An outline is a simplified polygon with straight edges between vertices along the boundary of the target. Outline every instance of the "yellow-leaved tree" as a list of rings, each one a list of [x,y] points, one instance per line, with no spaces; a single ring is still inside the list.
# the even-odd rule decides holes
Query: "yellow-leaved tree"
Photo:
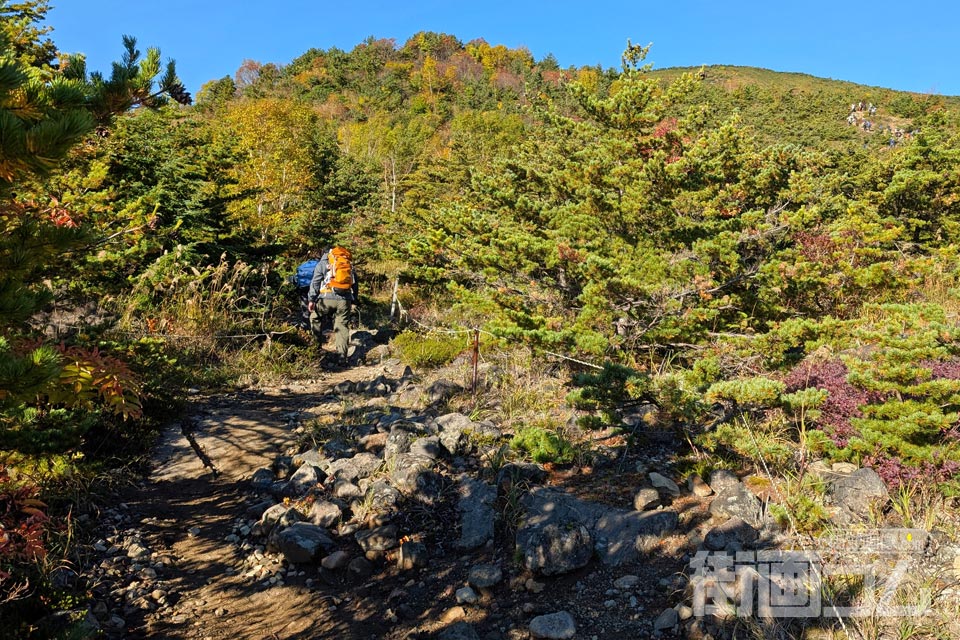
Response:
[[[317,117],[308,105],[278,98],[247,99],[230,105],[223,120],[224,126],[222,133],[240,147],[244,160],[233,169],[236,186],[242,196],[230,204],[228,212],[242,227],[256,230],[263,241],[274,241],[280,237],[291,219],[299,217],[306,212],[309,192],[316,186],[312,162],[317,130]]]

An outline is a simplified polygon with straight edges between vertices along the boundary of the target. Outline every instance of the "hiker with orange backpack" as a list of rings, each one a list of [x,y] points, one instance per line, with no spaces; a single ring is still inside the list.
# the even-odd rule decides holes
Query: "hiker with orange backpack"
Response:
[[[323,340],[322,326],[324,318],[333,313],[334,319],[335,347],[337,354],[337,364],[343,366],[348,364],[349,332],[348,321],[353,302],[357,299],[358,289],[352,263],[352,256],[349,250],[341,247],[333,247],[320,258],[314,270],[308,294],[308,306],[311,330],[322,344]]]

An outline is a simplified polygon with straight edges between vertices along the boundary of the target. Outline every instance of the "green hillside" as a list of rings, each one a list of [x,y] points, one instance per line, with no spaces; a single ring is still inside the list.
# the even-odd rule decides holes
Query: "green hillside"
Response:
[[[840,146],[845,142],[865,142],[873,146],[889,142],[890,135],[881,135],[881,129],[890,128],[911,131],[925,126],[955,129],[960,98],[944,96],[919,94],[857,84],[840,80],[826,79],[798,73],[778,72],[758,68],[715,65],[702,68],[702,83],[686,104],[709,104],[716,110],[710,114],[712,122],[720,122],[736,114],[758,131],[767,142],[790,142],[814,147],[829,144]],[[672,68],[651,71],[652,76],[668,82],[685,73],[701,73],[701,68]],[[852,105],[876,105],[876,113],[853,111],[858,124],[851,126],[847,121]],[[872,131],[866,132],[860,126],[865,119],[872,123]]]

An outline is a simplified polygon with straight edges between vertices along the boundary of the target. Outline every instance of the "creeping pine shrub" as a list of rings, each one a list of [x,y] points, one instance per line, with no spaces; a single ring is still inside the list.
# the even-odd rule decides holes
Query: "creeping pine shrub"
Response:
[[[411,331],[404,331],[393,338],[390,345],[398,354],[402,361],[413,366],[441,366],[452,361],[469,346],[469,337],[465,334],[421,334]]]
[[[960,425],[960,354],[957,346],[960,333],[946,317],[942,308],[935,305],[889,305],[866,306],[864,316],[844,323],[844,331],[835,333],[831,346],[842,355],[824,359],[806,358],[785,377],[786,389],[794,395],[805,390],[818,389],[827,393],[808,416],[816,428],[827,434],[836,448],[831,453],[835,458],[852,460],[875,468],[891,486],[923,477],[945,484],[955,484],[960,470],[960,444],[957,437]]]
[[[519,429],[514,436],[510,443],[512,448],[525,453],[536,462],[543,463],[550,462],[558,464],[566,464],[572,462],[575,456],[573,444],[558,432],[535,426],[527,426]]]
[[[652,402],[654,399],[651,387],[651,379],[649,375],[621,365],[609,362],[604,364],[603,369],[596,373],[583,373],[576,376],[573,383],[577,388],[567,396],[567,402],[575,408],[592,412],[593,414],[579,418],[580,427],[598,429],[621,424],[623,407],[645,401]]]

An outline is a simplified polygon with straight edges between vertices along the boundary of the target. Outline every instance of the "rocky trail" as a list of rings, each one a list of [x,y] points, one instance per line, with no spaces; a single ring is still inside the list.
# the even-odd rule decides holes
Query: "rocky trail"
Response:
[[[103,510],[95,561],[87,572],[95,599],[86,619],[108,638],[208,639],[437,638],[442,640],[556,638],[731,637],[729,630],[693,616],[689,563],[698,550],[730,551],[770,547],[782,543],[749,483],[726,471],[679,487],[671,477],[676,441],[667,433],[630,448],[599,443],[590,465],[562,468],[507,461],[501,457],[505,436],[496,425],[451,410],[451,398],[464,389],[448,378],[425,384],[397,361],[387,361],[324,375],[321,379],[205,397],[195,395],[185,420],[168,428],[155,452],[152,473]],[[882,489],[857,480],[851,470],[841,470],[851,500],[846,511],[871,508],[865,497]]]

